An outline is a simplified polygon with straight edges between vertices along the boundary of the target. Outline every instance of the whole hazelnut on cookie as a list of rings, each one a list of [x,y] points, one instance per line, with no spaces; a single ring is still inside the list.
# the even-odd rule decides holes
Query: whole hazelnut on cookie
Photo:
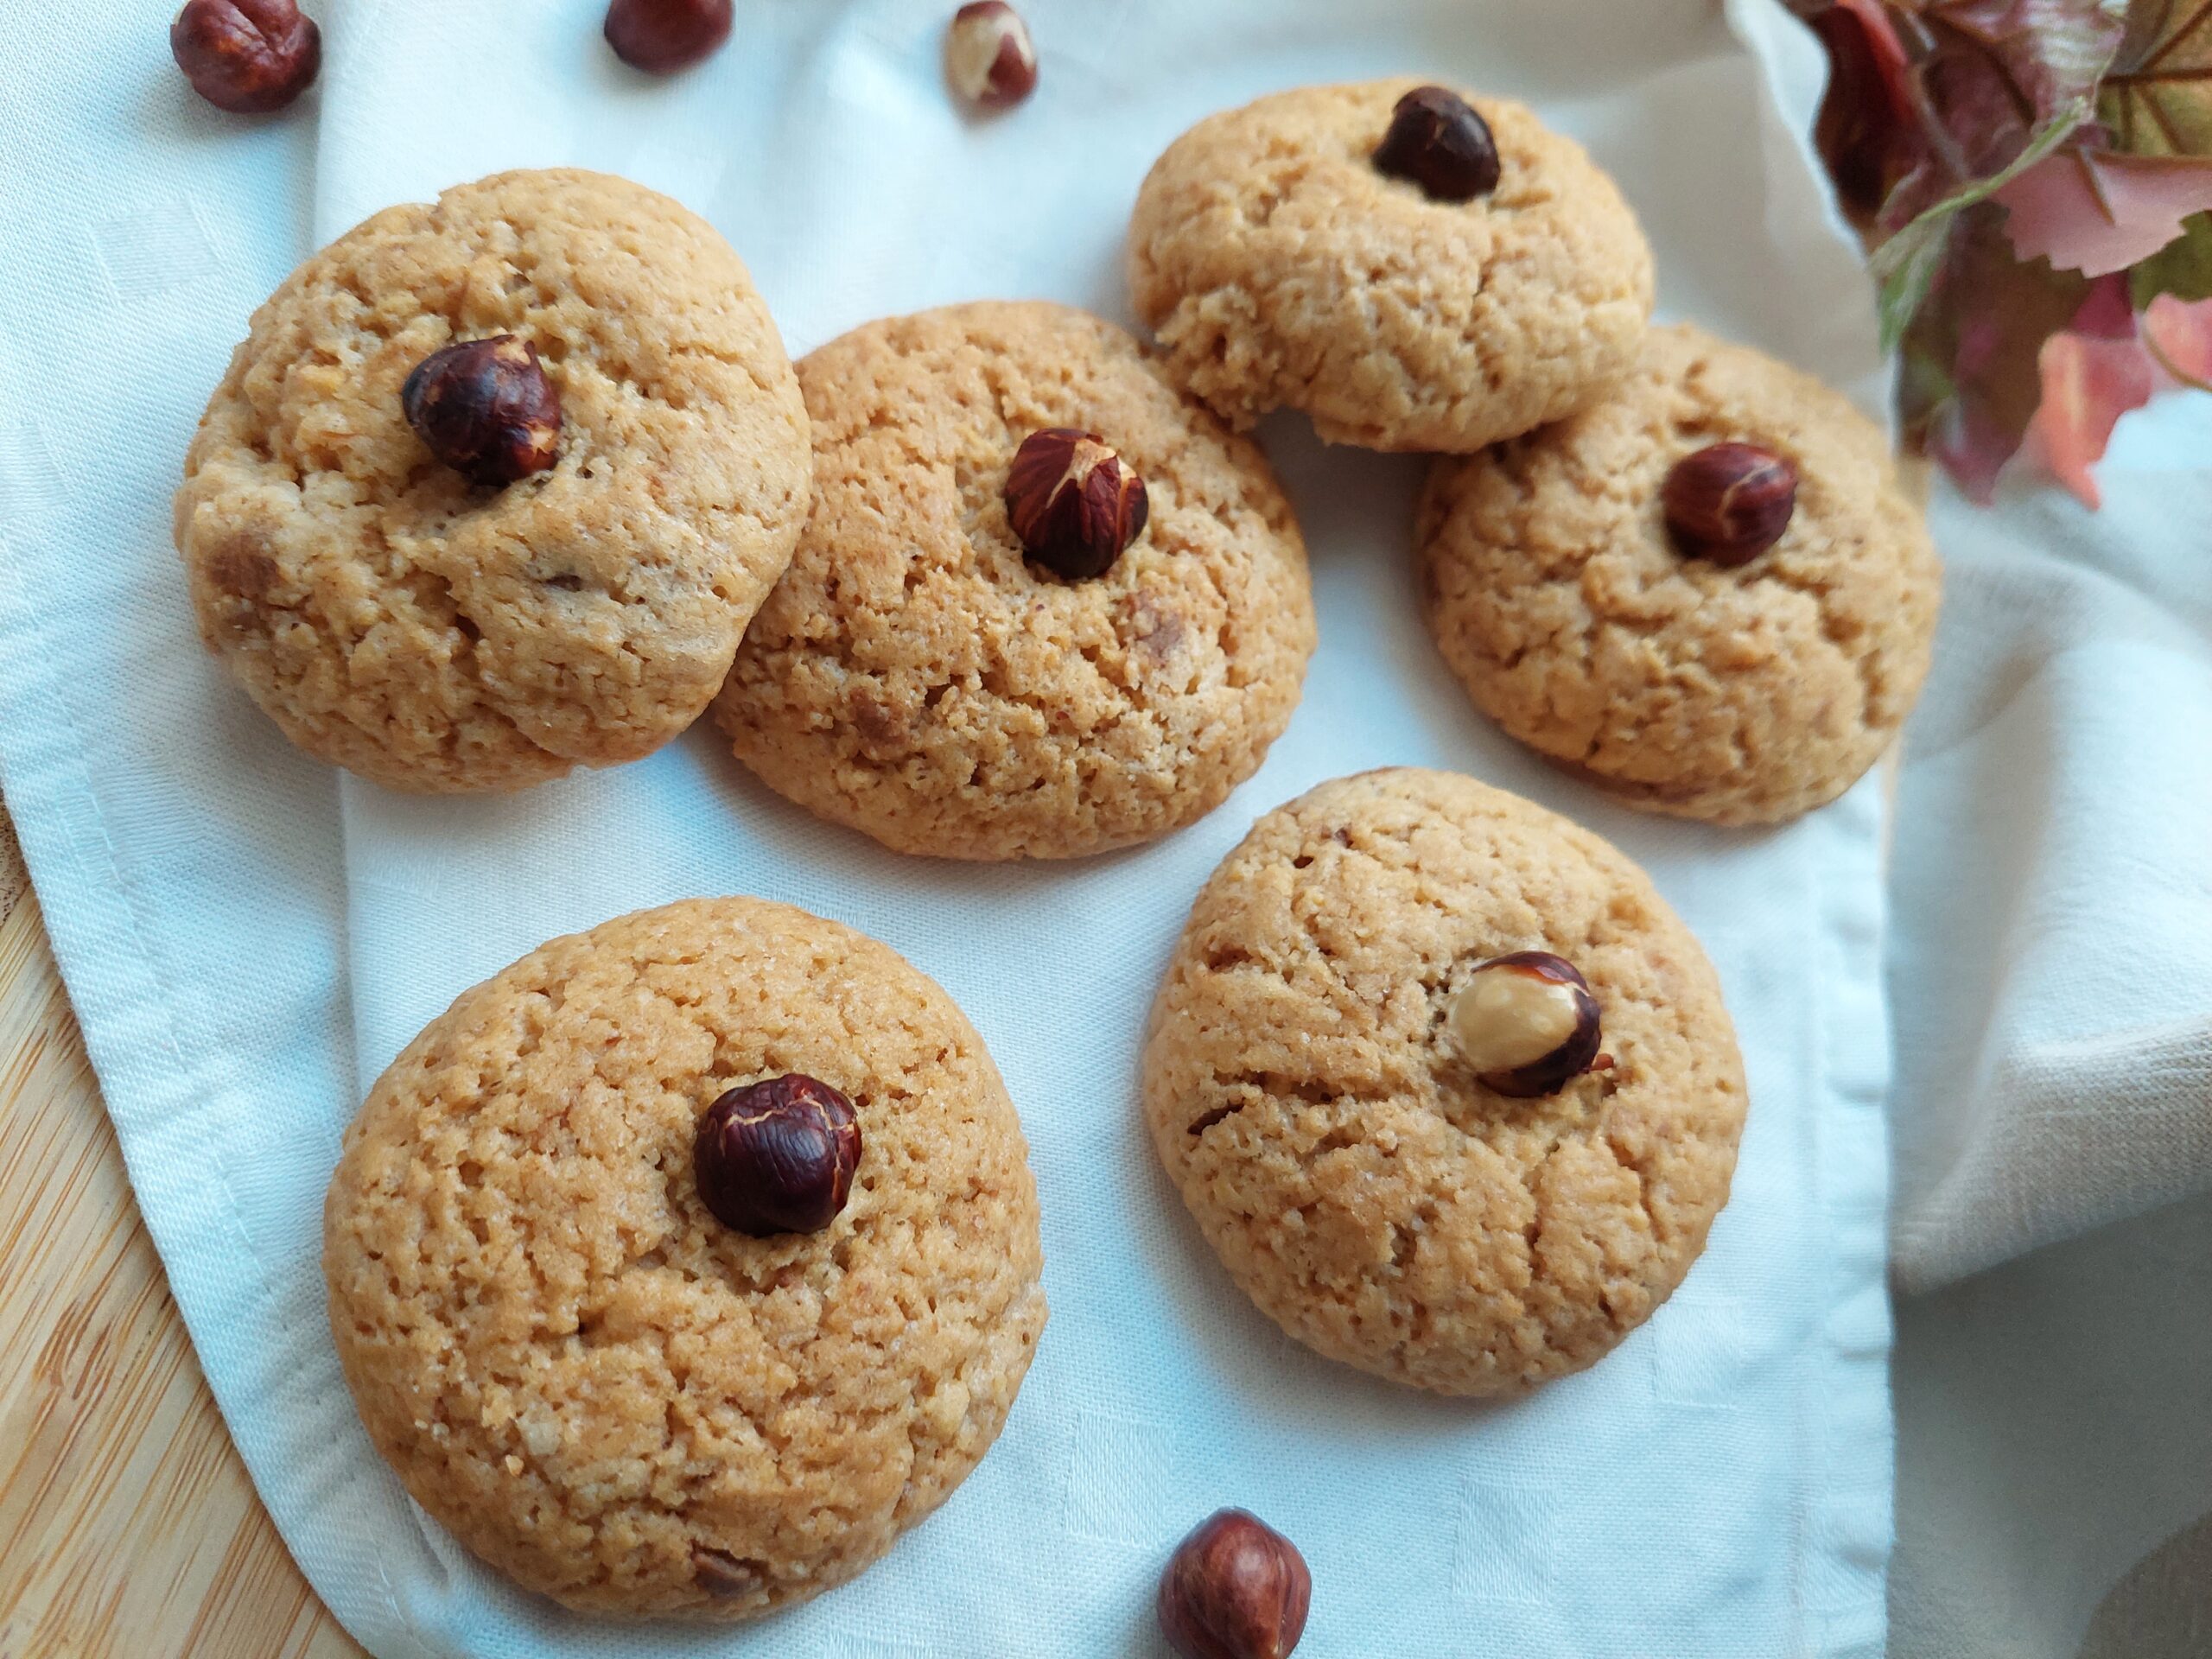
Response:
[[[1009,522],[1030,556],[1065,578],[1078,579],[1103,574],[1144,529],[1149,514],[1145,481],[1098,435],[1071,428],[1052,428],[1029,435],[1019,447],[1010,467],[1005,494]]]
[[[1416,183],[1432,200],[1462,204],[1495,191],[1501,178],[1501,165],[1494,137],[1485,119],[1457,93],[1441,86],[1427,86],[1411,90],[1397,101],[1389,130],[1372,158],[1378,171]]]
[[[402,406],[407,421],[438,459],[480,484],[505,486],[556,464],[563,420],[559,395],[543,372],[533,346],[510,334],[451,344],[426,358],[410,372],[402,389]]]
[[[1550,952],[1529,950],[1497,957],[1479,964],[1449,1007],[1446,1021],[1464,1057],[1484,1085],[1503,1095],[1523,1097],[1553,1094],[1597,1063],[1602,1035],[1599,1008],[1582,974],[1570,963]]]
[[[1669,472],[1662,493],[1668,528],[1683,553],[1728,567],[1745,564],[1780,540],[1794,512],[1798,481],[1797,469],[1789,460],[1759,445],[1738,441],[1711,444],[1681,459]]]
[[[1201,1523],[1177,1548],[1160,1582],[1156,1605],[1160,1629],[1183,1659],[1285,1659],[1298,1645],[1307,1621],[1312,1586],[1309,1569],[1295,1545],[1246,1510],[1224,1508]]]
[[[695,1170],[701,1198],[724,1224],[755,1236],[820,1230],[834,1220],[848,1199],[862,1145],[852,1103],[837,1089],[803,1074],[788,1074],[728,1090],[717,1099],[700,1121],[695,1145]]]
[[[290,0],[189,0],[175,20],[169,35],[173,56],[199,94],[221,109],[238,113],[262,113],[281,109],[294,101],[317,77],[321,54],[319,27]]]

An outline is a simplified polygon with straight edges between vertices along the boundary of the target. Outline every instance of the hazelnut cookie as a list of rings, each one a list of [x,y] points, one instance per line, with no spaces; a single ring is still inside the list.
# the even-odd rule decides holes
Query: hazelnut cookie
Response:
[[[1399,79],[1288,90],[1203,120],[1169,146],[1143,181],[1129,232],[1128,272],[1135,304],[1177,380],[1240,429],[1276,406],[1303,410],[1326,440],[1377,449],[1465,453],[1568,414],[1630,368],[1654,300],[1652,258],[1637,219],[1613,183],[1575,143],[1548,130],[1522,105]]]
[[[1200,892],[1155,1003],[1143,1065],[1143,1110],[1162,1164],[1232,1277],[1285,1332],[1325,1355],[1396,1381],[1454,1395],[1506,1395],[1593,1363],[1649,1316],[1687,1274],[1727,1195],[1747,1100],[1742,1062],[1713,969],[1642,870],[1605,841],[1524,800],[1453,773],[1390,768],[1325,783],[1262,818]]]
[[[736,254],[712,227],[671,200],[616,177],[560,169],[506,173],[378,213],[305,262],[259,310],[203,416],[175,504],[175,530],[204,640],[292,741],[313,753],[395,789],[433,792],[509,790],[649,753],[690,725],[718,690],[747,622],[786,563],[805,513],[810,463],[804,408],[775,327]]]
[[[1418,529],[1425,610],[1442,653],[1476,703],[1511,735],[1632,807],[1728,824],[1781,822],[1834,799],[1865,772],[1892,741],[1915,702],[1930,661],[1941,572],[1921,512],[1904,491],[1884,432],[1831,388],[1759,353],[1675,326],[1651,330],[1636,374],[1583,413],[1478,456],[1436,462],[1425,488]]]
[[[943,1502],[983,1456],[1003,1425],[1046,1320],[1037,1202],[1019,1118],[980,1037],[943,990],[883,944],[786,906],[729,897],[645,910],[545,945],[460,998],[391,1063],[347,1132],[324,1211],[330,1323],[346,1379],[371,1438],[416,1499],[464,1545],[524,1586],[582,1611],[741,1619],[803,1600],[854,1577]],[[781,1082],[787,1103],[839,1103],[856,1157],[825,1205],[725,1224],[749,1176],[701,1131]]]
[[[715,711],[739,759],[779,794],[901,852],[978,860],[1073,857],[1148,841],[1202,817],[1255,771],[1295,706],[1316,631],[1304,544],[1287,500],[1259,449],[1179,393],[1129,336],[1099,319],[1054,303],[1027,302],[966,304],[870,323],[822,346],[798,365],[816,446],[813,509],[790,568],[752,624]]]

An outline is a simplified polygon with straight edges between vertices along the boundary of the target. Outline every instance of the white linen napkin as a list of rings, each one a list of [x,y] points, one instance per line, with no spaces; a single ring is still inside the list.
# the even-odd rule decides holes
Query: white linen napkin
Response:
[[[990,122],[962,118],[938,83],[942,5],[823,0],[747,8],[729,48],[685,78],[652,84],[608,61],[596,34],[601,0],[333,0],[318,99],[289,120],[242,124],[194,106],[133,20],[25,16],[23,50],[0,55],[8,198],[42,237],[0,238],[0,769],[146,1213],[214,1391],[276,1522],[326,1601],[381,1659],[518,1659],[521,1655],[1063,1656],[1149,1653],[1153,1578],[1176,1536],[1217,1503],[1254,1507],[1298,1539],[1318,1586],[1304,1653],[1728,1658],[1878,1654],[1891,1503],[1883,1224],[1887,1172],[1878,784],[1782,831],[1734,834],[1628,815],[1533,761],[1474,716],[1418,621],[1408,544],[1417,462],[1321,448],[1294,419],[1264,431],[1312,542],[1323,635],[1300,713],[1260,775],[1204,823],[1151,849],[1061,868],[971,868],[899,859],[788,808],[748,779],[704,729],[645,763],[499,800],[413,801],[345,780],[292,753],[195,645],[164,510],[193,419],[250,307],[306,249],[378,207],[504,165],[583,163],[669,189],[717,222],[748,260],[795,353],[867,317],[973,296],[1044,295],[1122,316],[1120,237],[1143,168],[1190,120],[1276,86],[1415,69],[1524,98],[1589,143],[1642,211],[1660,257],[1662,309],[1769,348],[1879,402],[1881,378],[1857,251],[1832,220],[1802,139],[1820,75],[1812,44],[1769,6],[1599,0],[1233,0],[1033,1],[1044,82],[1028,106]],[[857,1583],[765,1625],[707,1632],[584,1622],[507,1587],[429,1525],[374,1457],[350,1408],[323,1326],[319,1203],[340,1128],[378,1068],[457,991],[551,934],[683,893],[736,890],[790,899],[883,937],[946,984],[985,1034],[1024,1116],[1040,1188],[1052,1322],[1000,1445],[946,1507]],[[1154,1164],[1135,1107],[1143,1012],[1192,893],[1257,814],[1322,778],[1393,761],[1455,766],[1532,795],[1609,834],[1648,865],[1717,960],[1745,1047],[1753,1103],[1733,1198],[1678,1296],[1597,1369],[1503,1408],[1439,1401],[1369,1380],[1290,1344],[1228,1284]],[[317,123],[311,226],[296,191],[308,121]]]
[[[2105,505],[2094,516],[2055,489],[2014,488],[1989,512],[1939,492],[1934,522],[1948,564],[1947,602],[1931,683],[1909,737],[1899,794],[1891,975],[1899,1042],[1893,1258],[1899,1289],[1900,1492],[1893,1652],[1916,1659],[2069,1659],[2117,1578],[2212,1507],[2212,559],[2203,538],[2212,511],[2212,396],[2174,395],[2124,422],[2098,474]],[[2212,1586],[2196,1581],[2176,1646],[2148,1632],[2120,1650],[2156,1659],[2212,1651]]]
[[[2095,515],[2056,489],[2018,490],[1991,513],[1942,492],[1934,520],[1947,558],[1947,613],[1924,709],[1911,734],[1900,795],[1912,833],[1898,848],[1895,882],[1903,918],[1893,977],[1901,1044],[1900,1097],[1929,1109],[1899,1113],[1895,1270],[1903,1290],[1930,1289],[2038,1247],[2212,1187],[2212,552],[2202,541],[2212,516],[2212,397],[2191,393],[2125,423],[2100,476],[2106,503]]]

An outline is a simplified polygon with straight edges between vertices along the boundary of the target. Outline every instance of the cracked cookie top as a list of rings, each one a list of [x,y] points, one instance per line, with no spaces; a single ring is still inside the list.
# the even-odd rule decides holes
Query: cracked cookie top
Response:
[[[505,790],[648,754],[696,720],[719,686],[747,622],[786,563],[805,512],[810,461],[804,409],[775,327],[739,258],[712,227],[671,200],[615,177],[563,169],[506,173],[377,214],[304,263],[260,308],[204,415],[175,505],[175,527],[204,639],[291,740],[313,753],[396,789],[439,792]],[[419,361],[450,342],[503,334],[530,342],[560,397],[564,423],[557,466],[503,488],[477,486],[434,459],[402,415],[401,385]]]
[[[1145,842],[1202,817],[1256,768],[1295,706],[1316,631],[1304,545],[1287,502],[1261,452],[1175,391],[1131,338],[1102,320],[1054,303],[1027,302],[965,304],[868,324],[817,349],[798,365],[816,446],[813,510],[791,566],[752,624],[715,712],[739,758],[779,794],[902,852],[983,860],[1077,856]],[[1004,503],[1009,467],[1024,436],[1055,426],[1095,431],[1146,481],[1147,526],[1101,576],[1070,581],[1026,558]]]
[[[1477,704],[1513,736],[1631,806],[1725,823],[1771,823],[1792,817],[1839,796],[1880,756],[1912,709],[1929,666],[1940,593],[1940,569],[1919,508],[1904,493],[1884,433],[1833,389],[1759,353],[1676,326],[1651,330],[1638,371],[1607,397],[1572,419],[1466,460],[1438,461],[1428,478],[1418,524],[1427,616],[1443,654]],[[1665,525],[1661,487],[1675,461],[1709,443],[1752,442],[1788,458],[1799,474],[1795,510],[1779,543],[1739,568],[1684,556]]]
[[[1512,100],[1466,95],[1490,127],[1502,167],[1496,189],[1471,201],[1439,200],[1373,165],[1399,99],[1422,83],[1403,78],[1285,91],[1202,120],[1166,149],[1142,184],[1129,230],[1128,266],[1134,302],[1179,381],[1239,428],[1276,406],[1302,410],[1329,441],[1379,449],[1465,453],[1571,412],[1631,367],[1653,302],[1652,256],[1633,213],[1612,181],[1580,148]]]
[[[1284,1331],[1321,1353],[1383,1376],[1450,1395],[1503,1395],[1592,1364],[1671,1294],[1700,1252],[1728,1190],[1747,1100],[1741,1059],[1712,965],[1641,869],[1605,841],[1529,802],[1454,773],[1394,768],[1328,782],[1267,816],[1217,868],[1198,899],[1154,1006],[1143,1067],[1143,1110],[1163,1165],[1231,1276]],[[1510,1098],[1477,1082],[1452,1045],[1446,1011],[1479,963],[1528,949],[1555,952],[1582,971],[1600,1008],[1605,1065],[1544,1096]]]
[[[950,1494],[999,1433],[1046,1321],[1037,1203],[1019,1119],[978,1034],[941,989],[882,944],[785,906],[732,897],[678,902],[551,942],[460,998],[392,1062],[348,1131],[326,1204],[324,1263],[338,1354],[370,1436],[417,1501],[467,1546],[524,1585],[581,1611],[741,1618],[804,1599],[854,1576]],[[792,1071],[828,1081],[852,1100],[863,1143],[847,1206],[823,1231],[756,1239],[716,1223],[695,1186],[691,1154],[697,1118],[725,1089]]]

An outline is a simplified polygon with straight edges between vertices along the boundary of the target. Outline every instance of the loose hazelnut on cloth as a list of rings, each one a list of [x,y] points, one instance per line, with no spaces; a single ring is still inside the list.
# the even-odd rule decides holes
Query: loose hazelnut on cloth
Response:
[[[1030,434],[1019,446],[1010,468],[1004,497],[1010,523],[1030,557],[1070,580],[1098,576],[1109,569],[1145,527],[1149,512],[1145,482],[1098,435],[1071,428],[1053,428]]]
[[[1726,567],[1745,564],[1780,540],[1794,512],[1798,480],[1796,467],[1787,459],[1761,446],[1737,441],[1712,444],[1681,459],[1669,470],[1662,490],[1667,526],[1682,552]]]
[[[1242,1509],[1224,1509],[1205,1520],[1182,1541],[1172,1557],[1158,1586],[1157,1610],[1160,1624],[1171,1644],[1184,1659],[1283,1659],[1297,1647],[1306,1624],[1312,1588],[1310,1573],[1300,1554],[1289,1540]]]
[[[1492,193],[1500,182],[1501,165],[1491,130],[1483,117],[1456,92],[1437,86],[1423,86],[1404,94],[1395,106],[1391,124],[1371,160],[1378,171],[1416,183],[1433,200],[1460,204]]]
[[[733,0],[612,0],[602,31],[610,47],[625,63],[649,73],[671,74],[702,60],[724,43],[732,30]]]
[[[945,37],[946,76],[954,91],[963,99],[984,109],[1003,109],[1020,103],[1034,89],[1038,76],[1036,54],[1027,25],[1018,12],[1003,0],[973,0],[955,12]]]
[[[1484,1085],[1507,1096],[1529,1097],[1554,1093],[1598,1062],[1602,1033],[1599,1008],[1581,972],[1554,953],[1531,950],[1501,956],[1479,964],[1447,1009],[1447,1021],[1462,1053]]]
[[[320,33],[316,23],[300,11],[294,0],[189,0],[175,20],[169,35],[173,56],[197,92],[215,105],[235,113],[264,113],[287,106],[315,79],[320,67]]]
[[[702,1116],[695,1145],[695,1174],[702,1199],[723,1224],[755,1237],[821,1230],[844,1208],[861,1150],[861,1137],[854,1108],[845,1095],[830,1085],[802,1074],[788,1074],[728,1090]]]
[[[551,467],[557,462],[563,418],[559,394],[546,376],[532,346],[511,334],[451,344],[429,355],[410,372],[402,389],[402,407],[409,423],[438,459],[480,485],[503,486]]]

